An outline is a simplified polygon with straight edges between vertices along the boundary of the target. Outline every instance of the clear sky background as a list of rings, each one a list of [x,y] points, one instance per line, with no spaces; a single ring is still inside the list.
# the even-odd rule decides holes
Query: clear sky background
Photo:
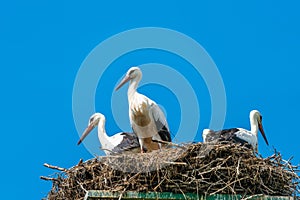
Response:
[[[259,108],[264,118],[264,127],[271,146],[267,147],[260,136],[260,152],[265,156],[272,155],[272,145],[287,159],[294,155],[293,164],[300,163],[299,133],[300,91],[299,83],[300,61],[299,57],[300,47],[300,21],[299,2],[270,0],[262,1],[211,1],[207,4],[196,1],[154,1],[110,1],[106,4],[99,1],[10,1],[2,2],[0,6],[0,56],[1,60],[0,79],[1,102],[0,106],[1,126],[1,199],[17,199],[21,196],[26,199],[42,199],[51,188],[51,183],[40,180],[38,176],[51,174],[55,172],[42,166],[45,162],[63,167],[70,167],[77,163],[80,158],[88,159],[93,156],[82,146],[76,146],[79,137],[73,121],[72,106],[72,91],[77,72],[86,56],[101,42],[113,35],[126,30],[141,27],[162,27],[172,29],[183,33],[194,39],[205,48],[216,64],[224,81],[227,98],[227,107],[225,127],[249,127],[248,115],[250,110]],[[142,55],[130,55],[117,61],[122,67],[116,72],[117,80],[128,67],[137,63],[150,62],[152,56],[159,57],[157,52],[146,52]],[[107,128],[110,133],[119,131],[110,115],[110,108],[99,103],[101,89],[97,88],[96,98],[96,110],[104,113],[108,116]],[[204,107],[201,111],[200,129],[206,128],[208,121],[204,116],[210,116],[210,110]],[[162,54],[160,58],[166,60],[155,60],[171,65],[172,57]],[[210,101],[203,85],[203,104]],[[175,121],[169,120],[170,127],[176,128],[177,118],[168,116]],[[163,102],[171,96],[157,96],[153,97]],[[145,94],[156,87],[140,88]],[[200,134],[194,139],[201,141]]]

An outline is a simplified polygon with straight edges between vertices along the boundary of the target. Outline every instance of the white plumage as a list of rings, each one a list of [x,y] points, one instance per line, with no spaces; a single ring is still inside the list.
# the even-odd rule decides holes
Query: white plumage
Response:
[[[95,113],[90,117],[88,125],[77,144],[79,145],[90,132],[97,126],[98,126],[98,137],[99,141],[101,144],[102,148],[106,154],[107,155],[109,155],[113,153],[136,152],[140,147],[138,140],[138,139],[136,135],[124,132],[121,132],[116,134],[112,136],[108,136],[106,133],[105,126],[105,117],[103,114],[99,113]]]
[[[157,104],[152,100],[144,95],[141,94],[136,91],[139,83],[142,77],[142,71],[137,67],[131,67],[127,72],[124,78],[116,88],[116,90],[123,86],[126,82],[130,81],[128,92],[129,114],[130,122],[133,130],[139,139],[141,151],[142,153],[145,147],[148,151],[155,150],[161,147],[159,144],[152,142],[152,139],[161,140],[171,142],[171,138],[169,128],[165,117],[163,113]]]
[[[242,128],[236,128],[226,129],[218,131],[214,131],[209,129],[204,129],[202,134],[203,138],[203,142],[209,142],[228,141],[232,141],[236,143],[249,144],[257,153],[258,145],[258,141],[257,134],[259,129],[261,133],[267,145],[268,145],[268,141],[265,135],[262,124],[262,117],[259,111],[257,110],[252,110],[249,116],[250,120],[251,130],[250,131]]]

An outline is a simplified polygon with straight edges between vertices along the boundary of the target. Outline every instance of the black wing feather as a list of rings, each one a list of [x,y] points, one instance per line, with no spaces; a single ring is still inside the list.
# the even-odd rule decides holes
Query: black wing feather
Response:
[[[161,139],[161,140],[169,142],[171,142],[171,135],[169,129],[168,124],[164,115],[164,114],[157,104],[153,103],[152,105],[151,103],[152,115],[153,113],[153,118],[155,122],[158,133]]]
[[[231,129],[226,129],[218,131],[212,131],[206,136],[206,140],[209,142],[220,142],[225,141],[237,143],[244,145],[248,148],[252,148],[252,146],[246,141],[238,137],[234,134],[240,130],[237,128],[229,128]]]
[[[236,128],[232,128],[230,129],[226,129],[218,131],[209,130],[211,131],[207,134],[206,139],[207,142],[211,142],[224,141],[228,141],[236,134],[233,134],[239,130]]]
[[[139,148],[140,146],[138,139],[136,135],[131,133],[124,132],[120,135],[123,135],[123,139],[120,144],[113,148],[112,151],[115,153],[121,153],[125,151],[128,151],[135,148]]]
[[[163,126],[161,130],[158,131],[159,136],[160,136],[163,141],[171,142],[171,136],[169,130],[165,127],[167,126]]]

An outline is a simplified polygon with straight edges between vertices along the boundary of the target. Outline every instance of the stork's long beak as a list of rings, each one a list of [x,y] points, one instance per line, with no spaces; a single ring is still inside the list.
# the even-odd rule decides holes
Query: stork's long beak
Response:
[[[78,145],[83,141],[88,134],[92,131],[94,127],[93,124],[90,124],[85,130],[77,144]]]
[[[263,123],[259,123],[259,129],[267,145],[269,145],[268,142],[268,141],[264,132],[264,130],[262,124]]]
[[[127,74],[118,85],[115,89],[116,92],[119,88],[120,88],[127,82],[131,79],[130,78]]]

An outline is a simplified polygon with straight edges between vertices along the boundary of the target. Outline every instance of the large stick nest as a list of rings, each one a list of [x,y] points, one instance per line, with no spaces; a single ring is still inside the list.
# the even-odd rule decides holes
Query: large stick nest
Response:
[[[195,144],[188,144],[181,147],[171,148],[144,154],[135,154],[100,157],[92,159],[56,174],[51,178],[53,185],[51,190],[48,195],[48,200],[57,199],[83,199],[87,190],[106,190],[124,192],[124,191],[159,192],[185,193],[189,192],[208,195],[211,194],[236,194],[249,195],[260,194],[282,196],[295,196],[299,189],[299,177],[297,174],[298,167],[291,165],[290,161],[284,161],[279,153],[275,151],[274,155],[267,158],[262,158],[258,155],[254,155],[253,151],[242,146],[234,144],[208,144],[199,143]]]

